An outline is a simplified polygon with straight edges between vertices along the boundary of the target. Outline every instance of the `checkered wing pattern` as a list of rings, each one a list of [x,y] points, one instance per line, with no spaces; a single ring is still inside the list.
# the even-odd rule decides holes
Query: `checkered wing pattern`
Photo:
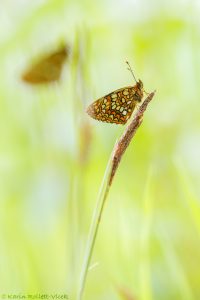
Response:
[[[129,87],[122,88],[115,91],[97,100],[90,105],[87,109],[87,113],[93,118],[100,121],[110,123],[121,124],[125,124],[132,114],[138,101],[134,98],[136,91],[134,87],[133,86],[129,86]]]

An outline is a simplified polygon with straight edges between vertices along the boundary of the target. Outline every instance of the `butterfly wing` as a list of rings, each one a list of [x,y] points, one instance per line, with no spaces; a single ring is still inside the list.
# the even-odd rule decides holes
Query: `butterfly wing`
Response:
[[[130,117],[137,103],[137,102],[134,98],[135,90],[133,86],[129,86],[129,87],[122,88],[115,91],[97,100],[90,105],[87,109],[87,113],[93,118],[100,121],[110,123],[121,124],[125,124]]]
[[[23,80],[28,83],[33,84],[47,83],[59,80],[61,73],[63,64],[68,54],[68,49],[65,47],[56,52],[53,53],[42,59],[37,63],[25,72],[25,73],[22,77]]]

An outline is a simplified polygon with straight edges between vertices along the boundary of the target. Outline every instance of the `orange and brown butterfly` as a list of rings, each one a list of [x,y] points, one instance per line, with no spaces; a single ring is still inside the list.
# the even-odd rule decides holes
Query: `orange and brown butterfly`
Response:
[[[125,62],[128,64],[128,69],[132,74],[136,83],[134,86],[129,86],[116,90],[97,100],[90,105],[87,109],[87,113],[93,118],[99,121],[106,122],[106,123],[125,124],[131,116],[138,103],[142,101],[144,91],[143,88],[143,84],[141,80],[137,81],[131,68],[129,62]]]
[[[47,55],[42,58],[35,64],[29,68],[25,72],[22,76],[23,81],[30,84],[39,84],[50,83],[59,80],[61,75],[63,65],[68,56],[69,52],[69,48],[66,46],[62,46],[59,50],[55,51],[54,52]]]

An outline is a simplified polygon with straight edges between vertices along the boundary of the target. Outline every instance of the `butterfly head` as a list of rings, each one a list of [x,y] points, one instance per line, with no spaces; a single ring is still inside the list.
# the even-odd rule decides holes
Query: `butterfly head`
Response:
[[[137,102],[141,102],[141,101],[143,97],[143,84],[141,80],[139,79],[136,83],[136,85],[134,87],[134,92],[135,90],[134,95],[134,100],[139,101]]]
[[[138,88],[142,90],[143,88],[143,82],[139,79],[137,83]]]
[[[135,101],[141,102],[141,101],[143,97],[143,84],[141,80],[139,80],[141,79],[137,80],[129,63],[130,62],[126,62],[128,66],[128,69],[131,73],[136,83],[133,88],[134,91],[133,98]]]

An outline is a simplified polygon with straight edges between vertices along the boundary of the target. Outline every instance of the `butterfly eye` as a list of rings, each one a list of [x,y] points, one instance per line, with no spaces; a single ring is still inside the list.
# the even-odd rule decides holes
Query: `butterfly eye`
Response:
[[[140,102],[142,97],[141,96],[139,93],[135,92],[134,96],[134,100],[138,101],[139,102]]]

